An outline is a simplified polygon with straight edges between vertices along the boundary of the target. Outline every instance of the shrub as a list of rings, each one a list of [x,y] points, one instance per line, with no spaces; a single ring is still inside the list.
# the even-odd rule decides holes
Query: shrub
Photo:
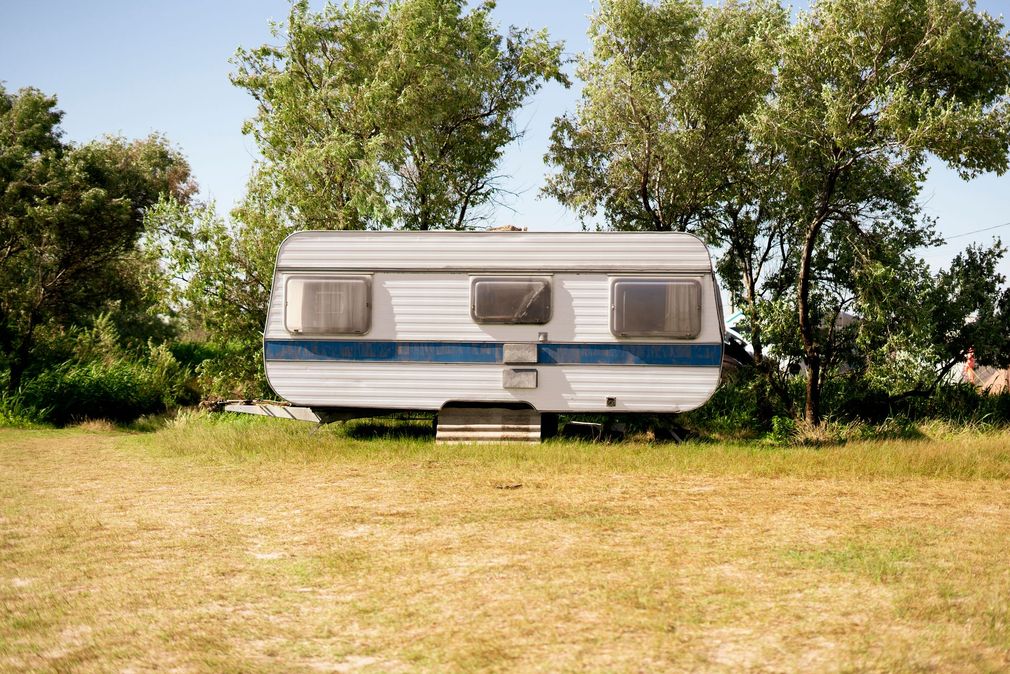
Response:
[[[797,422],[791,417],[779,416],[775,416],[771,422],[771,429],[765,437],[765,440],[773,444],[790,444],[796,440],[798,432]]]
[[[117,421],[127,421],[144,414],[156,412],[166,408],[163,393],[151,371],[141,366],[120,361],[112,364],[97,362],[83,363],[67,363],[43,373],[29,381],[23,388],[24,402],[37,410],[49,409],[45,417],[51,422],[62,425],[69,422],[92,418],[105,418]]]
[[[170,352],[180,365],[187,367],[195,371],[198,367],[206,361],[214,359],[222,355],[222,349],[208,342],[186,341],[179,341],[169,345]]]
[[[167,345],[162,344],[157,346],[149,345],[146,359],[142,362],[141,367],[148,372],[154,386],[160,390],[163,404],[165,408],[181,405],[195,404],[199,402],[200,396],[198,389],[191,385],[192,371],[176,359]]]
[[[143,415],[160,412],[175,405],[194,403],[194,392],[186,386],[190,372],[177,361],[165,345],[150,346],[145,357],[132,360],[123,357],[83,362],[69,361],[45,371],[28,381],[22,388],[20,399],[24,407],[35,411],[36,416],[59,425],[86,419],[102,418],[123,422],[130,421]]]
[[[30,428],[43,423],[47,410],[39,410],[25,403],[24,395],[20,392],[12,394],[0,393],[0,427],[17,428]]]
[[[710,400],[703,407],[680,416],[679,422],[691,430],[700,434],[739,437],[745,436],[754,437],[769,430],[773,419],[777,416],[789,416],[789,411],[784,408],[779,397],[772,389],[764,373],[752,367],[745,367],[737,370],[724,372],[722,384]]]
[[[199,387],[205,396],[212,396],[220,398],[259,399],[271,398],[275,395],[266,381],[263,363],[263,346],[260,340],[249,339],[244,341],[234,340],[213,347],[214,355],[201,363],[197,369]]]
[[[882,423],[892,415],[893,411],[889,396],[886,392],[874,387],[870,381],[855,372],[826,382],[822,390],[822,410],[829,411],[832,417],[841,420],[866,422],[872,424]]]
[[[980,391],[970,384],[958,383],[941,385],[933,395],[927,398],[911,399],[906,404],[908,416],[917,419],[937,419],[962,424],[971,424],[984,423],[998,425],[1010,424],[1010,393],[1003,393],[992,395]]]
[[[146,414],[156,413],[181,404],[190,404],[199,401],[199,393],[191,383],[192,371],[179,361],[166,344],[125,345],[109,314],[98,315],[90,327],[75,330],[63,336],[64,347],[69,346],[69,357],[34,374],[23,384],[18,400],[22,409],[31,411],[32,416],[60,425],[87,419],[107,419],[120,422],[130,421]]]

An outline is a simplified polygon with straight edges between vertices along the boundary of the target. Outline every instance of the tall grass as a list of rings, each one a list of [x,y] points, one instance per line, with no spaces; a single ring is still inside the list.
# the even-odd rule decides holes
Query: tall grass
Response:
[[[76,332],[65,359],[32,372],[12,402],[22,414],[59,425],[90,419],[103,419],[119,422],[127,422],[146,414],[160,412],[180,404],[193,404],[199,400],[199,394],[190,386],[191,370],[177,359],[166,344],[125,345],[109,315],[99,316],[92,327]]]
[[[20,391],[12,394],[6,393],[0,393],[0,427],[7,428],[34,428],[43,425],[48,410],[44,409],[40,410],[26,403],[24,396]]]
[[[1010,428],[1010,393],[991,395],[965,383],[943,383],[929,395],[905,397],[899,395],[902,389],[888,391],[877,389],[872,381],[855,374],[829,381],[823,393],[822,410],[830,422],[817,428],[805,428],[798,418],[803,409],[804,387],[801,377],[785,378],[773,389],[764,374],[753,367],[725,373],[722,384],[710,401],[697,410],[678,417],[678,422],[700,435],[739,439],[761,438],[777,444],[838,442],[866,438],[915,437],[915,425],[937,420],[968,427],[980,426]],[[785,404],[782,393],[787,394],[792,406]]]
[[[774,445],[758,442],[720,442],[694,441],[681,444],[642,442],[595,443],[552,440],[539,444],[435,445],[430,435],[430,423],[363,420],[319,428],[300,422],[188,412],[158,433],[138,439],[158,451],[202,462],[226,464],[287,462],[326,463],[358,459],[379,465],[430,462],[463,464],[498,469],[532,469],[559,472],[695,474],[730,476],[884,479],[914,477],[978,480],[1010,479],[1010,432],[958,427],[938,422],[916,427],[920,438],[858,439],[835,445]]]
[[[112,363],[95,362],[83,363],[68,363],[42,373],[25,384],[20,395],[25,405],[39,411],[39,415],[56,424],[61,425],[77,420],[101,418],[117,421],[129,421],[142,415],[162,410],[166,407],[166,390],[164,379],[157,370],[144,364],[120,361]]]

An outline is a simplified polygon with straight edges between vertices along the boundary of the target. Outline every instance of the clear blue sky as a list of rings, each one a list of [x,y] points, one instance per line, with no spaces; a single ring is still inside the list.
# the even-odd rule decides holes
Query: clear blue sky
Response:
[[[225,214],[240,197],[257,151],[251,140],[240,133],[241,122],[254,113],[252,98],[228,83],[229,58],[238,46],[255,46],[270,40],[268,20],[285,18],[288,4],[283,0],[147,0],[37,1],[0,0],[0,79],[9,90],[31,85],[58,96],[68,138],[81,142],[110,132],[136,138],[157,130],[167,135],[188,157],[205,198],[213,198]],[[501,171],[510,176],[504,186],[519,195],[510,202],[515,212],[500,208],[495,219],[500,224],[517,224],[535,230],[578,229],[577,219],[553,200],[537,197],[546,169],[543,163],[551,122],[558,115],[574,107],[578,91],[550,84],[519,114],[518,123],[527,130],[526,137],[508,152]],[[941,231],[948,237],[1010,221],[1010,177],[986,176],[966,184],[941,167],[934,168],[923,194],[927,213],[938,218]],[[499,0],[496,14],[501,24],[548,28],[555,39],[564,40],[569,54],[585,50],[591,0]],[[1010,228],[953,240],[947,247],[923,253],[931,264],[941,265],[972,240],[989,242],[995,233],[1010,241]],[[1005,0],[979,0],[978,7],[997,15],[1010,6]],[[1003,269],[1010,275],[1010,262]]]

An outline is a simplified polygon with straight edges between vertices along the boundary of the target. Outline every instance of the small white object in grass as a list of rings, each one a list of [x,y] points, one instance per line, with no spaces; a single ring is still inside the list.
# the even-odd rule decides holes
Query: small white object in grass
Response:
[[[370,666],[378,662],[377,658],[365,656],[350,656],[339,662],[330,662],[319,660],[313,661],[308,664],[310,668],[317,671],[332,672],[352,672],[359,669]]]
[[[250,554],[257,559],[266,560],[274,560],[282,558],[285,554],[281,552],[255,552]]]

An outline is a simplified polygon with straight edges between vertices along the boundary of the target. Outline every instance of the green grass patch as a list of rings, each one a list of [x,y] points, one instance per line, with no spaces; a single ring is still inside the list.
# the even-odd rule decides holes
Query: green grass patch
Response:
[[[293,461],[311,463],[344,461],[359,458],[374,463],[432,462],[439,465],[468,464],[507,470],[528,467],[559,472],[588,470],[661,473],[670,472],[731,476],[830,478],[857,477],[861,479],[920,477],[943,479],[1010,479],[1010,444],[1004,431],[960,431],[945,425],[920,426],[921,439],[860,440],[825,446],[770,445],[759,442],[717,443],[703,440],[675,443],[635,441],[625,442],[592,442],[552,440],[539,444],[436,445],[428,421],[360,420],[320,427],[300,422],[231,414],[184,413],[153,435],[139,437],[136,442],[162,454],[221,464],[265,463]]]
[[[916,558],[916,549],[907,545],[883,545],[862,541],[850,541],[839,545],[816,549],[786,551],[783,556],[786,561],[798,566],[837,572],[854,573],[878,583],[884,583],[898,580]]]

